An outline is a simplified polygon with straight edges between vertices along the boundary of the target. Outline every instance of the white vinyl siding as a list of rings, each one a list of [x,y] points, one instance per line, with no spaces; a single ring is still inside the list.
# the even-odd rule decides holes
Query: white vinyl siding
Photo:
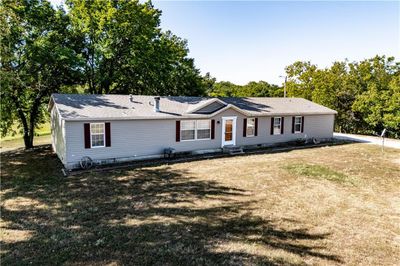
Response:
[[[65,134],[65,125],[64,120],[60,119],[59,113],[58,112],[55,106],[53,106],[51,113],[51,127],[52,145],[53,149],[61,161],[64,163],[66,162],[66,153]]]
[[[182,141],[191,140],[199,140],[210,139],[211,135],[211,120],[184,120],[182,121],[181,122],[181,139]]]
[[[84,156],[88,156],[94,160],[121,158],[146,159],[146,156],[156,155],[163,157],[164,149],[169,147],[173,148],[178,152],[186,152],[204,150],[220,149],[222,140],[222,117],[237,117],[236,131],[243,129],[243,122],[246,117],[234,110],[228,109],[211,118],[215,120],[215,138],[203,141],[182,141],[176,142],[176,120],[129,120],[113,121],[112,128],[112,146],[107,148],[85,149],[84,144],[83,124],[89,122],[81,121],[66,121],[65,126],[66,155],[65,166],[69,168],[79,167],[79,162]],[[243,137],[243,134],[236,134],[236,145],[238,146],[281,143],[295,140],[306,135],[309,138],[325,139],[332,138],[333,132],[334,115],[305,115],[304,126],[304,133],[296,134],[292,134],[291,130],[282,135],[270,135],[271,121],[272,117],[258,117],[258,132],[257,137]],[[292,119],[284,118],[284,127],[288,129],[292,128]]]
[[[273,120],[274,118],[274,122],[273,126],[274,124],[273,133],[275,135],[279,135],[281,134],[282,118],[280,117],[274,117]]]
[[[249,118],[248,120],[247,118],[246,134],[247,137],[251,137],[255,136],[255,118]]]
[[[297,116],[295,117],[294,132],[297,133],[301,133],[302,119],[302,117],[301,116]]]
[[[91,147],[94,148],[101,147],[105,147],[105,124],[103,123],[91,123],[90,126],[91,143]]]

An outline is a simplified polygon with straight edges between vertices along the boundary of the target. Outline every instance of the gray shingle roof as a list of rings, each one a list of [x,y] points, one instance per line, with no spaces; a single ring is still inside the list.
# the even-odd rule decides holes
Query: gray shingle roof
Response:
[[[169,119],[197,117],[208,117],[213,115],[189,113],[190,111],[210,102],[212,98],[202,97],[170,96],[161,96],[160,103],[160,112],[155,112],[153,104],[154,100],[154,96],[133,95],[131,102],[129,95],[111,95],[75,94],[53,94],[50,103],[50,107],[54,103],[63,119],[68,120],[122,119]],[[233,108],[249,116],[295,115],[305,114],[336,114],[336,111],[304,99],[300,98],[270,98],[256,97],[234,98],[227,98],[221,97],[220,100],[224,102],[227,106],[217,112],[230,108]]]

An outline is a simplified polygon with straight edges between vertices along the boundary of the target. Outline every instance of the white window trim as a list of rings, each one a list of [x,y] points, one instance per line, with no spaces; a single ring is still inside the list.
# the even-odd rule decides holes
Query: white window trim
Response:
[[[188,141],[188,142],[192,141],[196,141],[211,140],[211,133],[212,135],[211,129],[212,131],[211,124],[211,120],[207,119],[200,119],[198,120],[181,120],[184,121],[190,121],[195,122],[195,132],[194,139],[188,139],[186,140],[182,139],[182,121],[180,124],[180,140],[181,142],[185,142]],[[210,136],[209,138],[204,138],[198,139],[197,136],[198,125],[198,121],[207,121],[209,122],[209,126]],[[201,128],[200,130],[202,130]]]
[[[282,135],[281,131],[282,125],[282,117],[273,117],[273,135]],[[275,133],[275,119],[280,119],[279,130],[279,132],[277,133]]]
[[[182,120],[180,124],[180,140],[181,142],[192,141],[196,141],[197,129],[196,131],[197,127],[197,123],[196,120]],[[193,124],[195,124],[194,129],[195,133],[194,131],[194,139],[182,139],[182,130],[183,132],[182,127],[183,121],[188,122],[194,122],[192,121],[196,122]]]
[[[200,120],[196,120],[196,124],[195,139],[198,140],[211,140],[211,133],[212,135],[211,129],[212,131],[211,124],[211,120],[207,119],[198,119]],[[198,134],[198,130],[205,130],[203,129],[199,129],[198,126],[198,122],[200,121],[207,121],[209,125],[209,129],[210,135],[209,133],[210,137],[208,138],[204,138],[198,139],[197,132]]]
[[[301,120],[303,120],[302,116],[295,116],[294,131],[295,129],[294,133],[296,133],[294,134],[301,133],[302,125],[303,121]],[[296,131],[296,125],[298,125],[298,123],[296,123],[296,118],[300,118],[300,131]]]
[[[246,122],[246,137],[255,137],[255,122],[256,124],[255,118],[248,118]],[[254,122],[253,126],[252,126],[254,130],[253,129],[253,133],[252,135],[248,135],[247,132],[248,127],[249,129],[249,120],[252,119],[254,120]]]
[[[105,123],[90,123],[90,144],[91,148],[104,148],[106,143],[105,142]],[[101,135],[101,133],[92,133],[91,129],[92,127],[92,125],[99,125],[102,124],[103,126],[104,131],[103,134],[103,143],[105,143],[101,146],[93,146],[92,143],[92,135]]]

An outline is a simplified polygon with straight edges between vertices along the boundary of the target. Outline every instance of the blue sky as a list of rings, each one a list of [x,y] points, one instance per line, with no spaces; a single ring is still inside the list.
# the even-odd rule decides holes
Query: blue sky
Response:
[[[195,58],[196,65],[203,73],[210,72],[218,81],[225,80],[240,84],[262,80],[281,85],[283,78],[278,77],[285,74],[284,67],[298,60],[307,60],[321,67],[329,66],[333,61],[347,59],[353,61],[373,57],[375,54],[400,57],[400,2],[362,2],[326,1],[322,2],[304,1],[182,1],[154,1],[154,6],[162,10],[161,27],[183,38],[187,39],[191,57]],[[62,0],[52,0],[56,3]]]

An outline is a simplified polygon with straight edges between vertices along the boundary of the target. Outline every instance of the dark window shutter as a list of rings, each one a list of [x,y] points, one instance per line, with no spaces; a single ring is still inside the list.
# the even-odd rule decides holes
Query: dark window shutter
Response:
[[[281,120],[281,134],[284,134],[284,117],[282,117]]]
[[[90,137],[90,123],[84,123],[84,144],[86,149],[89,148],[91,148]]]
[[[180,142],[180,121],[176,121],[176,142]]]
[[[106,147],[110,147],[111,145],[111,135],[110,122],[106,122],[105,125],[105,145]]]
[[[253,135],[257,136],[258,134],[258,118],[255,118],[255,134]]]
[[[215,119],[211,120],[211,139],[215,139],[215,120],[213,120]]]
[[[292,120],[292,133],[295,133],[295,118],[293,115]]]
[[[302,116],[301,132],[303,133],[304,131],[304,116]]]
[[[243,137],[246,137],[247,133],[246,135],[247,127],[247,121],[246,117],[243,121]]]
[[[274,121],[274,117],[271,117],[271,125],[270,134],[273,135]]]

